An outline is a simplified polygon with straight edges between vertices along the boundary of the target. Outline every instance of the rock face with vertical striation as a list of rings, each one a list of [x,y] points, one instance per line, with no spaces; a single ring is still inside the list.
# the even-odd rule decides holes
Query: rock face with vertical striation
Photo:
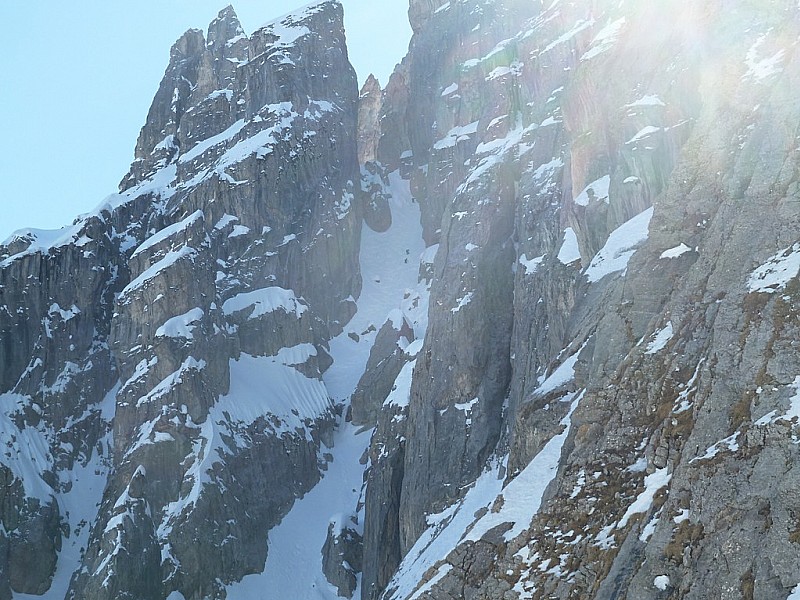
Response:
[[[367,496],[365,540],[365,559],[364,598],[580,598],[725,596],[785,598],[800,581],[800,573],[788,564],[797,499],[787,491],[797,475],[793,428],[798,356],[791,347],[798,214],[792,153],[797,103],[785,94],[797,82],[796,53],[785,44],[797,35],[794,4],[726,9],[713,1],[679,10],[670,2],[614,7],[465,2],[411,2],[413,37],[408,58],[407,133],[413,155],[412,188],[422,201],[426,240],[437,243],[427,334],[415,366],[405,427],[379,419]],[[736,555],[723,566],[710,564],[720,551]],[[772,559],[767,567],[759,558],[766,546]]]
[[[361,598],[365,600],[561,598],[792,598],[800,594],[799,356],[800,182],[797,165],[800,9],[796,3],[655,2],[632,3],[411,0],[412,44],[383,89],[370,77],[360,92],[346,52],[340,3],[325,0],[245,35],[232,8],[223,9],[206,34],[192,29],[176,43],[119,193],[61,232],[19,231],[0,249],[0,600],[18,593],[72,598],[239,599],[253,589],[279,597]]]
[[[3,433],[19,455],[3,461],[5,514],[2,592],[42,593],[49,588],[58,550],[79,532],[88,546],[66,594],[73,598],[156,598],[178,590],[187,598],[224,597],[224,584],[264,567],[266,533],[319,478],[323,447],[329,444],[336,411],[320,378],[330,364],[326,343],[350,317],[359,288],[358,253],[361,213],[354,196],[359,179],[355,130],[358,89],[345,47],[341,5],[323,1],[245,35],[232,8],[227,8],[210,24],[207,36],[191,29],[172,48],[169,64],[135,148],[135,160],[119,191],[89,216],[49,240],[44,232],[20,232],[2,248],[2,371]],[[109,473],[97,517],[79,525],[60,511],[62,495],[69,496],[70,473],[101,462]],[[63,534],[60,522],[77,529]]]
[[[382,91],[378,81],[371,73],[361,88],[358,109],[358,158],[360,165],[377,160],[377,148],[380,138],[380,118],[382,106]]]

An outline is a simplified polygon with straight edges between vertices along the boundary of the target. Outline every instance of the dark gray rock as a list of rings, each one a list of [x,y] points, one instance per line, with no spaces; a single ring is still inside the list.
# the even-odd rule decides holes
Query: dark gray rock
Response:
[[[384,323],[377,335],[364,372],[351,399],[350,412],[350,419],[357,425],[370,426],[376,423],[381,408],[392,390],[394,383],[402,368],[410,359],[403,349],[414,340],[413,330],[401,315],[395,315]]]
[[[403,557],[400,541],[400,504],[404,474],[405,440],[407,409],[394,406],[389,410],[385,409],[380,412],[380,419],[370,449],[370,466],[365,475],[366,484],[362,589],[362,599],[367,600],[377,600],[389,582]]]
[[[377,124],[380,136],[377,149],[377,161],[384,166],[388,173],[401,168],[405,162],[410,169],[412,155],[406,120],[406,113],[408,109],[409,92],[408,85],[408,61],[405,57],[402,62],[397,65],[383,91],[380,116]],[[405,169],[401,172],[405,178],[409,178],[409,173]]]
[[[375,232],[385,232],[391,227],[392,221],[391,209],[389,205],[390,192],[385,169],[380,163],[369,162],[362,165],[361,170],[360,202],[364,208],[364,222]]]
[[[323,572],[327,580],[336,587],[340,597],[352,598],[357,584],[357,573],[361,572],[363,547],[361,535],[353,528],[346,524],[330,523],[325,543],[322,549],[323,563]]]

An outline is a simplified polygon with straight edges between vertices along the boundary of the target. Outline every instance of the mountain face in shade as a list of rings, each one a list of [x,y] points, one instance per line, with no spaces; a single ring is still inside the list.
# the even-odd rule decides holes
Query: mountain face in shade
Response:
[[[358,252],[361,212],[353,197],[359,177],[355,132],[358,95],[355,74],[347,59],[340,4],[317,4],[245,36],[232,9],[223,10],[207,32],[189,31],[172,47],[169,64],[137,143],[135,160],[118,193],[53,240],[38,232],[22,232],[3,248],[2,387],[4,430],[11,451],[3,470],[6,477],[2,590],[36,594],[48,589],[54,566],[62,567],[67,549],[78,543],[58,594],[72,598],[156,598],[178,589],[188,597],[217,597],[225,584],[264,566],[267,532],[320,477],[324,444],[333,431],[337,410],[319,376],[331,364],[326,344],[352,315],[359,292]],[[78,519],[73,510],[97,512]]]
[[[247,36],[229,7],[203,33],[192,29],[176,42],[119,192],[62,231],[18,231],[0,249],[0,600],[41,598],[179,600],[273,598],[449,599],[800,598],[800,431],[800,286],[800,130],[800,7],[792,0],[758,3],[653,1],[622,3],[410,0],[411,45],[384,89],[371,77],[360,91],[347,55],[340,3],[329,0],[297,10]]]

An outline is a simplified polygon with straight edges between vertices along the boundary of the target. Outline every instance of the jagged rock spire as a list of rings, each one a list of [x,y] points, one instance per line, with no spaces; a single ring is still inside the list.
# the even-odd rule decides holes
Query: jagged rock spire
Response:
[[[208,26],[207,46],[211,48],[218,44],[223,44],[232,40],[240,36],[244,36],[244,31],[233,6],[229,5],[218,13],[218,15]]]
[[[360,164],[376,160],[378,143],[381,135],[380,124],[380,114],[382,106],[382,92],[380,84],[373,74],[370,74],[361,89],[359,100],[358,129],[358,155]]]

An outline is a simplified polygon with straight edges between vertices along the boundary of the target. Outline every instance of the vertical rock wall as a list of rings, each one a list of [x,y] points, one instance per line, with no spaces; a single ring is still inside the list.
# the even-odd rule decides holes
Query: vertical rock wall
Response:
[[[416,364],[405,428],[379,418],[373,459],[382,467],[367,482],[381,493],[367,495],[366,556],[399,542],[403,557],[366,562],[364,598],[650,597],[787,596],[799,575],[784,559],[792,553],[794,457],[795,352],[791,350],[797,225],[794,147],[796,101],[786,94],[796,84],[794,4],[731,7],[715,1],[678,7],[667,1],[638,5],[541,5],[412,2],[410,13],[415,32],[409,57],[407,134],[413,149],[413,186],[425,209],[428,242],[438,242],[427,334]],[[370,525],[370,500],[387,525]],[[387,582],[384,565],[397,563],[395,577]],[[735,558],[710,566],[730,551]],[[759,559],[768,546],[768,565]]]

